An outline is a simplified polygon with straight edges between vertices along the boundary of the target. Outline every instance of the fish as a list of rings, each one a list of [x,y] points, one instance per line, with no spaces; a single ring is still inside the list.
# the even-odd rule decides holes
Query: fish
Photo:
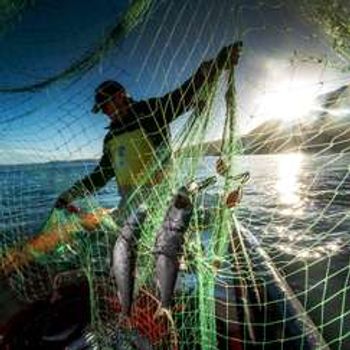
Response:
[[[179,260],[183,253],[184,235],[189,225],[193,210],[193,205],[191,199],[190,192],[185,186],[180,188],[172,200],[168,208],[161,227],[157,233],[154,251],[156,262],[156,281],[160,294],[161,307],[164,309],[170,309],[173,295],[179,269]]]
[[[141,233],[141,227],[146,217],[147,213],[146,209],[143,207],[129,215],[119,234],[113,249],[112,272],[117,284],[119,301],[121,305],[122,314],[129,316],[131,312],[134,287],[134,274],[136,266],[137,254],[137,246]]]

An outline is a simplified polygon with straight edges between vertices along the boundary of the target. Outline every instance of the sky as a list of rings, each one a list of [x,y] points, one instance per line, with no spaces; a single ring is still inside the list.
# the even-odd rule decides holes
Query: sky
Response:
[[[145,19],[110,51],[89,71],[52,84],[38,91],[23,93],[0,93],[0,164],[10,164],[93,158],[97,158],[101,155],[102,143],[108,123],[104,116],[90,114],[95,88],[104,79],[115,79],[122,83],[136,100],[159,96],[176,88],[195,71],[202,61],[213,58],[222,47],[237,40],[244,40],[244,49],[236,73],[238,127],[239,133],[245,133],[267,120],[275,117],[290,121],[316,111],[320,107],[317,96],[350,82],[350,75],[341,71],[341,60],[331,51],[329,42],[315,26],[307,22],[287,0],[282,6],[276,1],[261,2],[250,0],[240,1],[222,0],[219,7],[216,0],[170,0],[155,2]],[[10,21],[0,33],[0,89],[25,86],[37,83],[63,70],[98,45],[112,27],[119,23],[130,2],[113,0],[67,1],[58,3],[52,0],[37,0]],[[220,138],[224,115],[223,107],[218,105],[208,139]]]

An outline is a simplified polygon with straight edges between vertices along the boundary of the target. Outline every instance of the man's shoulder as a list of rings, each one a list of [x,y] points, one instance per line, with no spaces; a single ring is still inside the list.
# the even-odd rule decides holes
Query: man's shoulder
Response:
[[[158,110],[159,112],[158,98],[151,98],[137,101],[133,101],[125,121],[121,122],[117,121],[109,125],[107,133],[104,138],[104,146],[114,137],[118,136],[127,132],[130,132],[140,128],[144,128],[146,130],[153,130],[159,123],[156,122],[156,115]]]
[[[131,112],[136,115],[135,116],[136,118],[142,116],[140,115],[149,114],[153,112],[154,112],[157,106],[157,98],[152,98],[148,99],[144,99],[139,101],[134,101],[131,107]]]

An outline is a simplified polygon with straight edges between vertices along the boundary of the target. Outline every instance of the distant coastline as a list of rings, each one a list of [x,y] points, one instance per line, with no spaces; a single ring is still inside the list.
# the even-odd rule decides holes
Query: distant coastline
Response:
[[[87,158],[89,159],[84,159],[64,160],[47,161],[39,162],[23,163],[9,164],[0,164],[0,169],[3,167],[9,168],[11,167],[15,168],[19,166],[23,167],[28,166],[28,167],[39,166],[50,166],[54,167],[58,166],[61,167],[66,165],[67,166],[77,165],[81,163],[88,164],[95,164],[97,163],[99,159]]]
[[[247,134],[242,136],[237,139],[237,153],[245,155],[267,154],[273,154],[297,152],[326,154],[339,153],[350,153],[350,120],[347,118],[333,118],[329,116],[324,116],[310,121],[305,121],[292,124],[288,124],[281,120],[270,120],[258,126]],[[2,167],[31,166],[38,166],[42,165],[55,167],[56,165],[61,167],[66,165],[69,166],[82,163],[87,164],[97,164],[98,158],[88,158],[86,159],[62,160],[52,160],[39,162],[8,164],[0,164],[0,170]],[[222,140],[212,140],[199,144],[187,146],[185,150],[196,152],[199,148],[204,149],[205,156],[219,156],[221,153]]]

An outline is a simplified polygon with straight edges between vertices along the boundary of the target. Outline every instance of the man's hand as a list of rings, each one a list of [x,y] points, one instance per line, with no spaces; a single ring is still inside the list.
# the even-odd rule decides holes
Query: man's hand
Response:
[[[80,208],[75,206],[76,205],[71,204],[66,200],[62,198],[58,198],[54,206],[55,209],[64,209],[68,211],[69,213],[73,213],[76,214],[80,213]]]
[[[241,50],[243,45],[242,41],[237,41],[231,45],[227,46],[222,49],[218,55],[217,59],[219,66],[226,67],[231,65],[237,65],[239,60]]]
[[[243,42],[242,41],[238,41],[233,44],[231,50],[231,61],[233,65],[237,65],[239,60],[240,54],[241,51],[243,46]]]
[[[69,203],[63,198],[59,197],[56,201],[54,205],[54,208],[57,209],[66,209],[69,205]]]

